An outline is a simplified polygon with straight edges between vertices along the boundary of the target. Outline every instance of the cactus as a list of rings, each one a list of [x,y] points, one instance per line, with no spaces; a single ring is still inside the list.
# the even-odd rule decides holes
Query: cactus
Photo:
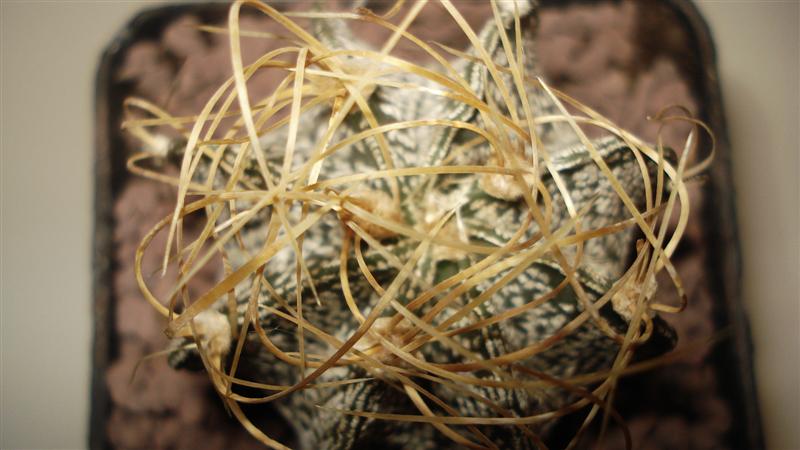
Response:
[[[181,275],[171,299],[155,299],[138,271],[143,295],[168,319],[167,334],[174,338],[170,360],[174,367],[202,363],[227,406],[248,430],[270,447],[286,448],[250,423],[239,403],[272,403],[294,428],[298,448],[539,448],[557,418],[585,407],[590,410],[586,424],[599,412],[618,420],[611,403],[614,387],[637,348],[647,344],[662,353],[675,345],[675,334],[656,312],[680,311],[680,307],[654,303],[655,274],[665,268],[681,288],[669,260],[689,217],[684,180],[703,167],[685,168],[693,134],[680,158],[671,150],[648,145],[539,79],[531,50],[535,27],[521,25],[535,19],[535,1],[492,2],[493,14],[480,32],[474,33],[449,1],[441,4],[473,44],[466,53],[426,44],[404,30],[426,2],[414,3],[397,24],[362,8],[353,13],[306,12],[313,26],[311,34],[271,6],[255,2],[237,2],[232,6],[229,24],[235,74],[199,114],[194,129],[169,145],[154,137],[144,121],[132,119],[126,126],[149,142],[164,144],[144,155],[179,162],[178,205],[141,243],[138,261],[157,231],[166,230],[170,238],[164,264],[176,264]],[[284,26],[297,42],[244,67],[239,50],[238,13],[242,5],[254,6]],[[197,268],[220,255],[224,274],[218,285],[198,298],[188,298],[186,288]],[[247,96],[247,77],[265,67],[284,71],[285,78],[271,95],[252,105]],[[365,21],[394,31],[384,48],[374,51],[350,33],[346,20]],[[434,57],[436,65],[426,66],[391,56],[392,45],[400,38],[410,40]],[[184,244],[180,231],[184,215],[204,212],[206,225],[199,238]],[[237,100],[236,123],[222,133],[218,125]],[[669,237],[667,219],[678,202],[683,212]],[[583,130],[588,126],[602,129],[607,135],[590,141]],[[452,63],[441,52],[456,55]],[[280,55],[295,56],[289,64]],[[188,195],[201,198],[186,204]]]

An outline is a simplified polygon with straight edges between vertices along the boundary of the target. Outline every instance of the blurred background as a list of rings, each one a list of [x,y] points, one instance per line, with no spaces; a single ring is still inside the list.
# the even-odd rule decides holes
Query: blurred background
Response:
[[[138,10],[158,3],[131,2],[29,2],[1,1],[0,6],[1,30],[0,149],[2,153],[0,295],[0,369],[2,420],[0,424],[1,448],[85,448],[88,434],[92,323],[91,271],[94,132],[94,79],[102,50]],[[800,156],[800,73],[800,4],[795,1],[697,1],[714,35],[733,156],[733,169],[743,264],[742,293],[750,320],[755,348],[756,374],[767,446],[776,449],[799,449],[800,362],[800,312],[798,223]]]

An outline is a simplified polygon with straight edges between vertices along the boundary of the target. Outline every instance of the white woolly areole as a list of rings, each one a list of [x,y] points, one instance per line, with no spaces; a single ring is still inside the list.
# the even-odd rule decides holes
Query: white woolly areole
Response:
[[[231,332],[230,325],[226,316],[216,311],[207,310],[200,313],[194,319],[195,330],[197,331],[203,347],[212,359],[217,359],[225,355],[229,350],[231,343]]]
[[[498,8],[502,14],[506,14],[513,16],[515,9],[515,3],[519,17],[523,17],[529,14],[533,8],[534,4],[537,0],[502,0],[497,2]]]
[[[162,158],[167,156],[172,144],[173,140],[165,135],[158,134],[153,136],[152,139],[149,143],[148,148],[149,152],[157,156]]]
[[[382,346],[380,338],[377,336],[382,336],[397,346],[401,346],[405,344],[401,337],[413,328],[406,322],[402,321],[393,327],[389,326],[393,323],[392,317],[381,317],[376,320],[368,333],[357,342],[354,346],[355,350],[366,351],[378,345],[378,348],[371,356],[383,362],[407,367],[407,364],[401,361],[388,349]]]
[[[631,278],[611,297],[612,306],[614,310],[629,322],[632,320],[638,305],[639,298],[643,295],[645,301],[649,301],[653,296],[657,288],[657,284],[654,277],[649,277],[645,283],[640,283],[636,282],[635,278]],[[653,311],[647,311],[652,315]]]

